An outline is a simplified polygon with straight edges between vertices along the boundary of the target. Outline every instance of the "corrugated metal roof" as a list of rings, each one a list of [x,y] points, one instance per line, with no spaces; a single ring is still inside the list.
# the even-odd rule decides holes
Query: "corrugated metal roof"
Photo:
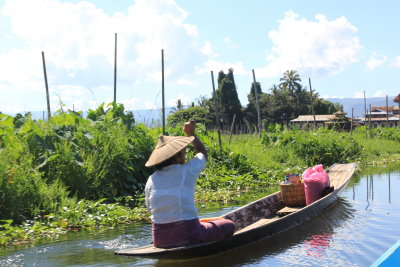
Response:
[[[381,111],[375,111],[367,113],[367,115],[371,114],[372,115],[382,115],[386,116],[387,112],[385,111],[379,110]]]
[[[314,120],[314,116],[312,115],[301,115],[297,118],[290,121],[293,122],[313,122]],[[331,120],[337,117],[334,115],[315,115],[315,118],[317,122],[322,122]]]
[[[371,118],[372,123],[373,122],[376,121],[386,121],[386,117],[381,117],[383,118]],[[387,119],[390,121],[398,121],[399,119],[399,117],[397,116],[391,116]],[[368,122],[369,121],[369,117],[366,121]]]
[[[382,111],[386,111],[386,106],[372,106],[371,110],[374,111],[380,110]],[[393,111],[397,106],[397,110],[398,109],[397,105],[396,107],[392,106],[388,106],[387,108],[388,112],[393,112]]]

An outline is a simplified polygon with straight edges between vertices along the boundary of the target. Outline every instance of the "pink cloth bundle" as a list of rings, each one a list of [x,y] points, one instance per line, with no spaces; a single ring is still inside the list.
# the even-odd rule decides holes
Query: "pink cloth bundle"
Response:
[[[308,205],[319,199],[322,195],[325,189],[330,186],[330,180],[328,175],[323,168],[322,163],[313,167],[308,168],[302,175],[302,179],[304,180],[304,184],[306,200],[306,205]]]

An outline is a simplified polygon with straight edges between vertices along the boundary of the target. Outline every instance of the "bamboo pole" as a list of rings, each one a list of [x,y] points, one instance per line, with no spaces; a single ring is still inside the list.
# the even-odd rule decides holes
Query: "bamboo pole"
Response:
[[[314,110],[313,94],[312,91],[311,80],[309,77],[310,96],[311,106],[312,116],[313,114],[314,126],[314,131],[316,128],[316,118]]]
[[[115,33],[115,43],[114,60],[114,103],[116,103],[116,91],[117,69],[117,33]]]
[[[236,118],[236,114],[234,114],[232,123],[230,133],[229,145],[231,142],[231,140],[234,127]]]
[[[352,136],[353,126],[354,112],[354,108],[352,108],[351,120],[350,131],[351,136]]]
[[[44,76],[46,92],[47,105],[48,119],[49,121],[51,118],[51,113],[50,106],[49,93],[47,77],[47,73],[46,69],[45,58],[44,52],[42,50],[42,58],[43,66]]]
[[[255,72],[253,68],[252,70],[253,78],[253,84],[255,93],[256,101],[257,114],[258,124],[258,131],[260,139],[262,135],[261,128],[261,118],[259,102],[259,98],[258,93],[256,80],[255,76]]]
[[[370,137],[372,140],[372,115],[371,104],[369,104],[369,108],[370,114],[369,119],[369,123]]]
[[[391,203],[391,177],[390,176],[391,172],[390,171],[388,176],[390,177],[388,177],[389,181],[388,185],[389,183],[389,203]]]
[[[364,89],[364,111],[365,111],[364,115],[365,113],[364,118],[364,124],[366,132],[365,133],[366,139],[367,137],[367,122],[366,124],[367,114],[366,100],[366,96],[365,91]]]
[[[217,98],[215,87],[213,71],[211,71],[212,86],[213,90],[214,98],[214,103],[216,111],[216,120],[218,136],[219,147],[220,149],[220,154],[222,154],[222,145],[220,129],[219,109],[219,104]]]
[[[162,130],[164,136],[165,134],[165,95],[164,90],[165,92],[164,83],[164,51],[162,48],[161,52],[162,64]]]
[[[388,116],[388,95],[386,95],[386,128],[389,127]]]

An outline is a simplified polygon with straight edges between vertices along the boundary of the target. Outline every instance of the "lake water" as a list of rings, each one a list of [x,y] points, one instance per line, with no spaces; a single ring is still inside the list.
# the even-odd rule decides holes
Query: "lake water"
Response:
[[[295,228],[271,238],[220,254],[203,258],[187,260],[162,260],[133,257],[117,256],[112,253],[118,249],[144,245],[151,242],[151,225],[130,225],[97,233],[88,233],[84,232],[70,233],[58,241],[46,242],[32,246],[0,249],[0,266],[203,266],[336,266],[368,266],[373,262],[400,238],[400,165],[379,169],[375,169],[371,172],[365,171],[354,176],[338,201],[321,215]],[[226,213],[229,209],[205,212],[201,217],[210,217]]]

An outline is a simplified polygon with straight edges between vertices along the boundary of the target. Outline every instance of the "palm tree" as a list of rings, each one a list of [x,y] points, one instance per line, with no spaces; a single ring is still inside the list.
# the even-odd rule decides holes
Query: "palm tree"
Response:
[[[183,108],[183,104],[181,100],[182,99],[178,99],[176,103],[178,105],[176,106],[177,110],[182,110]]]
[[[280,88],[289,90],[289,92],[293,92],[292,93],[297,90],[301,90],[302,86],[300,83],[301,81],[300,75],[294,70],[288,70],[282,75],[284,75],[283,78],[280,78],[281,83],[279,85]]]
[[[171,112],[174,113],[178,111],[183,110],[184,106],[181,100],[182,99],[177,99],[176,106],[177,107],[172,107]]]
[[[284,76],[279,80],[281,81],[280,85],[279,85],[282,90],[286,91],[294,108],[294,114],[292,114],[296,117],[300,115],[305,110],[302,110],[302,106],[305,106],[307,102],[306,103],[308,96],[305,88],[304,90],[301,84],[300,85],[301,80],[300,75],[294,70],[288,70],[283,74]]]

